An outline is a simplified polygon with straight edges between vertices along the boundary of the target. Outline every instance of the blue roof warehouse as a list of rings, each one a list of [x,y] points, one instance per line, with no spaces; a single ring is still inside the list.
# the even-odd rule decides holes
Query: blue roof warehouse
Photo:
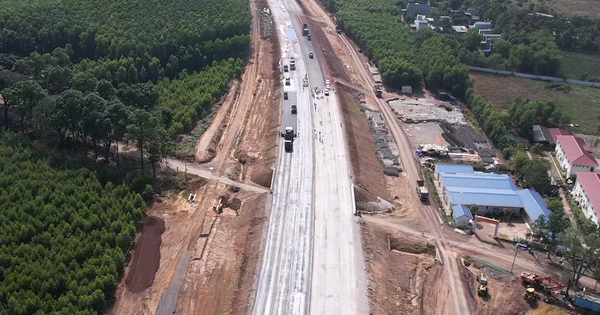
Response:
[[[441,198],[446,205],[452,209],[455,220],[459,226],[464,226],[472,217],[468,207],[474,204],[478,206],[478,215],[502,213],[506,210],[511,210],[515,213],[521,215],[526,222],[531,223],[541,216],[547,216],[551,213],[542,197],[535,191],[528,189],[519,189],[508,175],[475,172],[472,166],[468,165],[436,164],[435,176],[442,192]]]

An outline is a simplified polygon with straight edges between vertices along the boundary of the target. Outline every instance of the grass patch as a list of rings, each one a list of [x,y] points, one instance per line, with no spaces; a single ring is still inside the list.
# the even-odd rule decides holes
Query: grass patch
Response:
[[[563,51],[563,55],[564,61],[562,67],[562,71],[566,78],[579,80],[599,82],[600,80],[600,56],[587,54]]]
[[[589,134],[596,134],[600,123],[600,107],[597,102],[600,102],[600,89],[588,87],[562,84],[558,85],[552,83],[516,77],[472,72],[470,76],[475,83],[475,92],[484,97],[493,104],[495,108],[506,112],[514,101],[518,98],[527,98],[531,100],[541,100],[554,102],[559,110],[565,115],[569,116],[573,123],[580,124],[573,131],[578,133]]]
[[[195,151],[196,147],[196,143],[198,140],[206,131],[211,125],[214,119],[214,117],[220,108],[223,102],[218,102],[211,108],[211,112],[205,117],[199,120],[195,128],[188,134],[183,136],[182,140],[176,143],[176,147],[173,155],[178,158],[190,160],[194,160]]]

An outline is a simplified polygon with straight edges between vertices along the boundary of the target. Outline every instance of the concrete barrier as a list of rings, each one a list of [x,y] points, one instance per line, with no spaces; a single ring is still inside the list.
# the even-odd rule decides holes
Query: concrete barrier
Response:
[[[530,79],[550,82],[565,83],[586,86],[591,87],[600,88],[600,83],[598,82],[583,81],[579,80],[569,79],[539,75],[521,73],[508,71],[498,70],[488,68],[484,68],[480,67],[470,66],[470,71],[475,71],[496,74],[511,76],[520,77]]]

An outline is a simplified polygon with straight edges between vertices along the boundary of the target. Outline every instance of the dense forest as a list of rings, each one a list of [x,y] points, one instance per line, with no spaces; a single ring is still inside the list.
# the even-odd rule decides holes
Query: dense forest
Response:
[[[230,80],[241,73],[249,50],[251,15],[248,2],[242,0],[160,1],[120,0],[112,1],[0,0],[0,139],[0,314],[97,314],[104,311],[106,300],[112,296],[125,262],[124,254],[130,245],[135,229],[145,210],[145,201],[135,191],[150,199],[153,195],[153,179],[156,175],[155,165],[171,152],[178,135],[191,130],[225,91]],[[127,172],[120,163],[117,141],[126,141],[139,148],[141,171]],[[95,169],[64,169],[34,150],[34,146],[51,153],[60,160],[72,160],[74,155],[87,162],[77,163]],[[150,162],[153,175],[146,164]]]
[[[0,139],[0,314],[14,315],[27,314],[98,314],[104,309],[106,298],[114,294],[118,277],[125,264],[125,255],[136,232],[135,223],[142,218],[146,206],[142,197],[123,186],[116,186],[109,182],[103,187],[93,173],[85,169],[56,169],[40,154],[24,136],[3,133]]]
[[[0,0],[1,11],[0,16],[0,51],[27,57],[33,50],[42,53],[51,52],[57,47],[72,47],[74,62],[86,58],[94,60],[103,57],[118,59],[122,56],[136,58],[158,58],[164,65],[172,55],[181,59],[185,54],[198,48],[197,44],[202,44],[211,42],[248,34],[251,23],[251,15],[248,1],[238,0],[217,1],[213,0],[192,1],[188,0],[165,1],[153,0],[104,0],[90,1],[34,0],[30,1],[8,0]]]

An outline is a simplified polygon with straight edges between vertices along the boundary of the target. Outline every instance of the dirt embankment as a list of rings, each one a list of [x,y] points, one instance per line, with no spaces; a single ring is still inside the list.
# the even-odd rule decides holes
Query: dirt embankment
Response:
[[[398,233],[391,233],[373,224],[363,224],[361,230],[367,270],[368,286],[368,295],[370,303],[370,314],[429,314],[429,312],[423,312],[423,306],[432,304],[426,293],[436,287],[443,269],[434,262],[434,251],[423,239],[419,239]],[[436,310],[435,314],[443,314]]]
[[[270,187],[273,173],[272,167],[277,158],[280,117],[281,111],[280,106],[282,94],[279,66],[280,55],[279,44],[270,16],[262,14],[260,21],[261,35],[263,40],[258,41],[255,49],[257,53],[256,61],[258,64],[257,75],[254,82],[252,103],[245,118],[245,128],[238,141],[234,155],[241,168],[238,175],[240,180],[249,180],[264,187]],[[260,10],[268,5],[265,0],[259,0],[255,5]]]
[[[389,201],[389,196],[385,180],[382,166],[376,154],[376,147],[367,122],[367,118],[360,108],[359,102],[356,91],[344,86],[337,84],[337,90],[343,115],[347,142],[352,168],[353,174],[355,178],[355,184],[366,191],[357,194],[357,201],[367,202],[368,201],[376,201],[378,196]]]
[[[136,243],[130,271],[125,280],[126,285],[128,290],[135,293],[144,291],[151,286],[154,280],[156,271],[159,269],[160,256],[161,236],[165,230],[165,223],[162,219],[152,216],[148,216],[142,220],[141,234]]]

